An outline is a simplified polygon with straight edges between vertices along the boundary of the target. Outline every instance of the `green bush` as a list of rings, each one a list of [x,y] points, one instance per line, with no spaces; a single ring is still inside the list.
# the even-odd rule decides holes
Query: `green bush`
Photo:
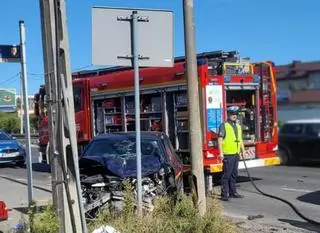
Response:
[[[28,212],[26,216],[22,216],[19,222],[23,227],[23,231],[19,230],[18,232],[25,233],[58,233],[59,231],[59,220],[56,215],[52,204],[48,204],[48,205],[44,207],[42,206],[37,206],[35,202],[28,208]]]
[[[16,112],[12,113],[10,113],[0,112],[0,129],[6,130],[5,131],[10,134],[19,133],[20,133],[20,117]],[[37,131],[37,117],[34,115],[29,115],[30,129],[31,133],[33,133]]]
[[[0,129],[2,129],[6,131],[6,132],[10,134],[13,133],[18,133],[20,130],[20,120],[17,113],[6,113],[0,112]]]
[[[48,205],[45,209],[44,211],[34,213],[30,215],[30,228],[32,233],[58,233],[59,231],[59,227],[58,220],[54,212],[53,206],[52,205]]]

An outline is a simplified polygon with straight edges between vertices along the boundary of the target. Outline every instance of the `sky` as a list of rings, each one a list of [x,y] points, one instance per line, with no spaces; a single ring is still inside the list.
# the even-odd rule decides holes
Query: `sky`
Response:
[[[270,0],[266,1],[258,0],[195,0],[195,14],[196,48],[197,52],[221,50],[236,50],[244,57],[249,57],[254,61],[272,60],[277,64],[286,64],[296,60],[307,61],[320,60],[320,16],[320,0]],[[91,7],[96,6],[166,9],[174,11],[174,34],[175,56],[184,56],[184,44],[182,0],[67,0],[67,14],[71,65],[72,71],[76,71],[93,68],[91,60]],[[32,95],[38,91],[40,85],[44,83],[43,74],[43,62],[39,0],[0,0],[0,30],[0,44],[19,44],[19,20],[24,20],[26,27],[26,39],[28,86],[28,94]],[[18,95],[20,92],[19,73],[22,69],[18,63],[0,63],[0,88],[16,88]]]

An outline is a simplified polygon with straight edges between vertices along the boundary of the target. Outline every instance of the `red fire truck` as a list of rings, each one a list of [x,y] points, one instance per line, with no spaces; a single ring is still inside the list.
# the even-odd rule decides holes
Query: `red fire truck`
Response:
[[[276,86],[275,67],[272,62],[253,63],[246,59],[240,59],[238,52],[225,52],[219,51],[198,54],[198,73],[203,147],[203,157],[205,170],[210,174],[222,171],[222,164],[218,157],[217,133],[219,126],[226,118],[226,108],[231,105],[236,105],[240,107],[239,121],[243,126],[243,138],[249,155],[245,159],[248,167],[256,167],[272,165],[278,165],[280,161],[276,154],[278,141],[277,120]],[[78,72],[73,74],[73,83],[75,110],[75,115],[78,141],[80,148],[97,135],[121,131],[135,131],[133,70],[131,68],[115,67],[113,68]],[[188,108],[187,97],[187,81],[185,65],[185,58],[176,58],[174,68],[140,68],[141,101],[140,105],[141,113],[141,130],[157,130],[164,131],[169,137],[176,150],[181,156],[185,164],[189,164]],[[45,127],[47,121],[44,111],[38,111],[43,132],[40,136],[41,151],[44,156],[47,138]],[[36,100],[43,103],[45,94],[44,89]],[[244,169],[243,160],[239,165],[239,169]]]

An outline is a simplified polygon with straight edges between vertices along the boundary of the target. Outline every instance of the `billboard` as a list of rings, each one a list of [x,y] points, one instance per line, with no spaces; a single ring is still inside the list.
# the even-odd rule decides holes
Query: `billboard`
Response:
[[[0,88],[0,111],[3,112],[11,112],[16,111],[16,89],[10,89]]]

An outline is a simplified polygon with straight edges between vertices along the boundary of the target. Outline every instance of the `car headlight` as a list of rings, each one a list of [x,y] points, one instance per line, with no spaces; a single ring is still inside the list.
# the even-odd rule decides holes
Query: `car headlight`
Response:
[[[25,151],[21,146],[19,149],[20,156],[21,155],[25,156],[26,155]]]

